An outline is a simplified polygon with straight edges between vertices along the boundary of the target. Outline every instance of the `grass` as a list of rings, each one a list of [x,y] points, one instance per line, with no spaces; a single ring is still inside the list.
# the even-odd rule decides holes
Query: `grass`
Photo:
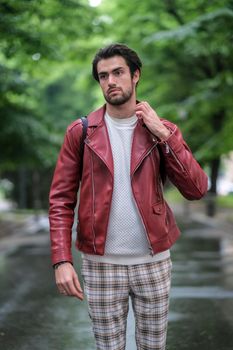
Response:
[[[232,208],[233,210],[233,194],[229,194],[231,195],[224,195],[224,196],[222,195],[217,197],[217,205],[222,208]]]
[[[182,203],[183,201],[183,197],[178,190],[174,187],[169,187],[171,188],[167,188],[164,192],[164,196],[167,201],[171,203]]]

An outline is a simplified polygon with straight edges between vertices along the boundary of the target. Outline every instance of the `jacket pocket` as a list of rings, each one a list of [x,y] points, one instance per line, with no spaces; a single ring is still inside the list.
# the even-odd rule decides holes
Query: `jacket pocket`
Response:
[[[152,206],[154,217],[155,233],[156,231],[157,240],[163,239],[168,235],[169,229],[169,225],[167,216],[167,212],[166,208],[165,203],[164,201],[159,201],[152,205]]]
[[[152,209],[153,207],[153,213],[159,215],[161,215],[165,213],[165,207],[163,202],[161,201],[158,202],[154,204],[153,203]]]

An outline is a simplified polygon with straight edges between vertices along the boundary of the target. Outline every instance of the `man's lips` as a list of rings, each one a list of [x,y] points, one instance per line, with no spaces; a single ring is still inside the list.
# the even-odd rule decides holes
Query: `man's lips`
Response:
[[[121,90],[118,88],[112,88],[108,90],[108,94],[119,92]]]

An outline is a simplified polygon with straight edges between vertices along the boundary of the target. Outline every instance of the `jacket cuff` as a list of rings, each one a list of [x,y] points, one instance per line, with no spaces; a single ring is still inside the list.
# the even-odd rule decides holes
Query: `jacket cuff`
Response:
[[[162,149],[166,152],[164,153],[169,153],[168,150],[168,148],[172,149],[175,153],[179,153],[183,148],[185,143],[180,132],[178,128],[176,127],[175,129],[171,130],[171,134],[167,140],[165,141],[159,142],[159,143],[162,147]]]
[[[54,270],[55,270],[61,265],[67,263],[69,263],[73,265],[70,261],[63,261],[59,262],[53,265]]]
[[[70,263],[73,264],[73,260],[71,252],[68,250],[63,251],[59,250],[55,251],[52,251],[51,260],[52,258],[52,264],[53,266],[58,263],[65,261]]]

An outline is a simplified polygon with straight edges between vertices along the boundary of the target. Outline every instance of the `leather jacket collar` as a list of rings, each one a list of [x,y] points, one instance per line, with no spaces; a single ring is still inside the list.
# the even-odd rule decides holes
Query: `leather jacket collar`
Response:
[[[98,156],[102,159],[109,169],[113,176],[113,161],[110,143],[106,125],[104,119],[106,108],[106,104],[99,109],[91,113],[88,117],[88,127],[89,129],[87,138],[85,142]],[[147,154],[157,145],[158,141],[156,137],[150,133],[141,119],[139,119],[135,128],[133,138],[132,146],[131,169],[131,177],[135,171],[142,161]]]

